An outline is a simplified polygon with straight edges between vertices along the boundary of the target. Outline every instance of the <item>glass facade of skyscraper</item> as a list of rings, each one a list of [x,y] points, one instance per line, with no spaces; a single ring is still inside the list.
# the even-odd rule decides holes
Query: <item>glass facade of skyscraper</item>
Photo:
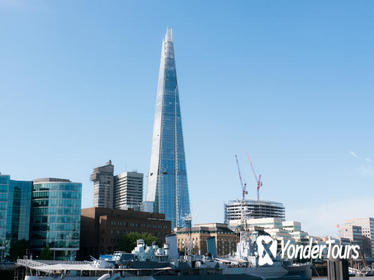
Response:
[[[80,235],[81,199],[81,195],[82,187],[81,183],[74,183],[64,179],[45,178],[47,179],[38,179],[34,181],[32,193],[31,224],[31,232],[30,236],[32,251],[38,252],[47,247],[51,250],[55,259],[66,260],[71,260],[75,259],[76,253],[79,249]]]
[[[0,175],[0,239],[2,243],[2,245],[5,245],[6,241],[7,231],[6,233],[7,227],[7,215],[9,190],[10,180],[10,176],[6,175]]]
[[[20,240],[24,239],[29,241],[30,211],[31,201],[32,181],[21,181],[11,180],[9,175],[0,175],[0,239],[1,245],[5,247],[5,252],[8,252],[12,241]]]
[[[167,220],[172,221],[172,227],[180,227],[185,226],[184,222],[190,215],[190,210],[189,197],[182,128],[179,96],[172,33],[168,28],[162,47],[155,115],[153,133],[152,146],[146,201],[153,202],[154,211],[165,214]]]

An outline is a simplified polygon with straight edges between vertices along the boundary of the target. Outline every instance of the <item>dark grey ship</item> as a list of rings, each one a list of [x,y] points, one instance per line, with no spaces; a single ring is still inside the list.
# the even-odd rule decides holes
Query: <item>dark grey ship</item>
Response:
[[[297,280],[311,280],[312,276],[311,263],[297,264],[290,261],[283,261],[278,257],[274,259],[272,264],[259,266],[255,247],[251,238],[242,238],[237,245],[236,255],[219,258],[209,255],[189,255],[179,256],[176,246],[176,239],[173,235],[168,237],[164,246],[160,248],[155,244],[147,246],[143,240],[138,240],[137,245],[131,253],[121,252],[115,252],[111,255],[101,259],[82,262],[71,262],[32,260],[18,260],[17,265],[25,268],[26,273],[25,280],[50,280],[55,279],[78,280],[119,280],[123,279],[132,280],[166,280],[170,279],[193,280],[205,279],[220,280],[264,280],[268,279]]]

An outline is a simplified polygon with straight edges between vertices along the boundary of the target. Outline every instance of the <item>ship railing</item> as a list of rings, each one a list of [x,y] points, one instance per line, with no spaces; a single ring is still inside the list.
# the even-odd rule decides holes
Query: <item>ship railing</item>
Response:
[[[68,261],[48,260],[40,260],[22,259],[18,259],[16,264],[19,266],[23,266],[31,268],[35,268],[46,265],[61,264],[88,264],[92,262],[87,261]]]

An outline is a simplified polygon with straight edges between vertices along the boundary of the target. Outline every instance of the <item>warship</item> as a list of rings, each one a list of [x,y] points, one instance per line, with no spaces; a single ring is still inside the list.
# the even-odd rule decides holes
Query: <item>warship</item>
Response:
[[[222,257],[216,257],[214,251],[206,255],[197,255],[187,254],[179,257],[176,245],[176,235],[168,236],[165,245],[160,248],[156,243],[149,246],[142,240],[137,240],[137,246],[129,253],[118,251],[98,259],[93,258],[89,261],[56,261],[21,259],[16,264],[24,270],[25,280],[50,280],[54,279],[77,280],[119,280],[123,279],[132,280],[166,280],[170,279],[191,280],[207,279],[218,280],[255,280],[278,279],[301,280],[310,280],[312,276],[311,263],[300,264],[294,263],[290,260],[283,260],[278,256],[274,257],[271,265],[259,266],[257,249],[255,244],[257,233],[250,235],[242,233],[235,255]]]

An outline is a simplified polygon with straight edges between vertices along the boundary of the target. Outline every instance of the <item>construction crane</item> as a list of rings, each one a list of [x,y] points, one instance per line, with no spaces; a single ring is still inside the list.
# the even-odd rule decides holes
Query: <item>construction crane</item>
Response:
[[[245,199],[245,195],[249,193],[247,192],[246,188],[246,184],[243,180],[241,175],[239,163],[237,155],[235,153],[235,156],[238,172],[239,177],[241,185],[242,191],[241,209],[241,227],[239,228],[243,228],[244,226],[244,230],[246,228],[245,221],[244,207]]]
[[[246,188],[246,184],[247,183],[243,182],[241,174],[240,169],[238,158],[236,154],[235,155],[235,156],[238,172],[239,177],[241,185],[242,191],[242,201],[246,200],[245,199],[245,195],[249,193],[247,191]]]
[[[261,173],[258,177],[257,174],[255,170],[252,162],[250,157],[248,153],[247,154],[247,155],[251,168],[253,174],[257,184],[257,199],[259,202],[259,195],[260,187],[262,186],[261,175]]]

